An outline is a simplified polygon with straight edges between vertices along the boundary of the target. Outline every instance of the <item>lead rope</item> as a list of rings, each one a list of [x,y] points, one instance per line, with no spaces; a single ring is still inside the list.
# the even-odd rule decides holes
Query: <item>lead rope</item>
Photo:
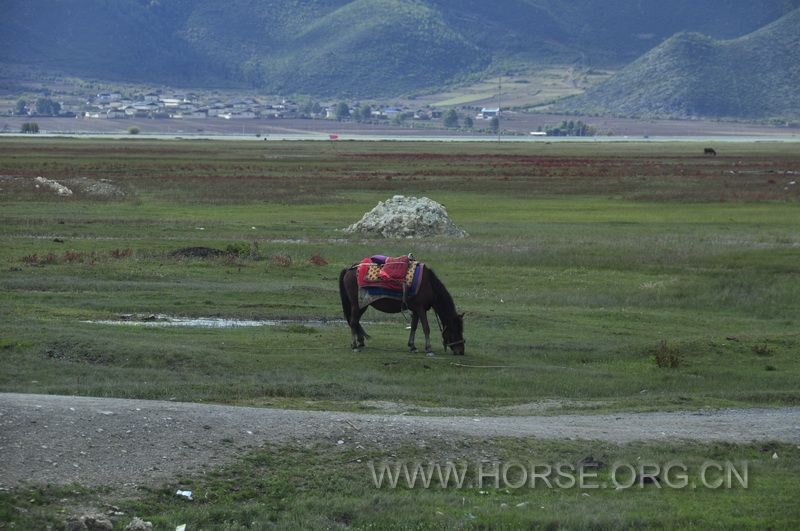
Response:
[[[401,308],[400,312],[407,322],[409,321],[407,314],[408,307],[407,304],[407,287],[405,281],[403,283],[403,292],[401,304]]]

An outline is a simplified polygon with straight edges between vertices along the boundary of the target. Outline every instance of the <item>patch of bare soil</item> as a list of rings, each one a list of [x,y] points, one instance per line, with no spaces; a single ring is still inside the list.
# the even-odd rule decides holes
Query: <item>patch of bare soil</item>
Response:
[[[761,440],[800,442],[800,408],[729,410],[702,412],[636,413],[510,417],[418,416],[265,409],[192,403],[46,395],[0,394],[0,455],[4,456],[0,473],[0,486],[11,487],[27,483],[79,483],[87,486],[111,485],[124,490],[143,485],[152,485],[184,473],[199,473],[207,467],[216,467],[253,448],[274,443],[307,445],[311,443],[378,445],[387,449],[426,439],[451,440],[456,437],[534,437],[554,439],[570,438],[625,443],[635,441],[669,441],[684,440],[742,442]]]

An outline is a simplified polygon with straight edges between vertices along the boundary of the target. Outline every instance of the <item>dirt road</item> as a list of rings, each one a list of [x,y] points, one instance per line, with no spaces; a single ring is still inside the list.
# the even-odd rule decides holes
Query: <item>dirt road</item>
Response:
[[[422,439],[452,439],[456,437],[532,437],[552,439],[571,438],[625,443],[635,441],[681,440],[745,442],[756,440],[773,440],[800,444],[800,408],[729,410],[702,412],[672,412],[510,417],[434,417],[283,410],[158,401],[42,395],[0,394],[0,486],[11,487],[25,482],[78,483],[89,486],[100,485],[132,486],[155,483],[182,473],[194,473],[226,462],[248,449],[268,443],[307,444],[311,443],[396,445],[400,442],[414,443]]]

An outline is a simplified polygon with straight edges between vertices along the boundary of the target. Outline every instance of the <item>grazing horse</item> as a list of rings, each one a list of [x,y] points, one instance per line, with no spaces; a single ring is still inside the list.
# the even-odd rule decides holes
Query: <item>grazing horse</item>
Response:
[[[359,306],[359,288],[357,278],[357,265],[342,270],[339,279],[339,287],[344,317],[350,326],[352,334],[352,349],[357,352],[364,346],[365,338],[369,338],[360,323],[360,318],[369,306],[386,313],[398,313],[407,307],[412,317],[408,345],[410,352],[416,352],[415,335],[418,323],[421,321],[425,339],[426,353],[432,354],[429,325],[426,313],[432,307],[440,322],[444,349],[450,348],[455,355],[463,355],[465,350],[465,341],[463,337],[463,314],[458,314],[452,297],[432,269],[426,267],[418,290],[415,295],[407,297],[405,301],[388,298],[382,298],[374,301],[364,308]]]
[[[716,156],[717,154],[716,150],[713,148],[705,148],[704,151],[704,155]]]

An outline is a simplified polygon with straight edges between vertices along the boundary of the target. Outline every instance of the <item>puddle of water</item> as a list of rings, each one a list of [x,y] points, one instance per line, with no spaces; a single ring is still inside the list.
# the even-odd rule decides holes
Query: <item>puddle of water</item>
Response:
[[[293,320],[289,319],[277,320],[249,320],[211,317],[188,318],[163,315],[154,315],[150,316],[122,316],[117,320],[93,320],[81,321],[85,323],[108,325],[148,327],[158,328],[163,327],[225,328],[274,326],[301,325],[316,327],[322,327],[332,325],[347,325],[343,319],[331,320]]]

